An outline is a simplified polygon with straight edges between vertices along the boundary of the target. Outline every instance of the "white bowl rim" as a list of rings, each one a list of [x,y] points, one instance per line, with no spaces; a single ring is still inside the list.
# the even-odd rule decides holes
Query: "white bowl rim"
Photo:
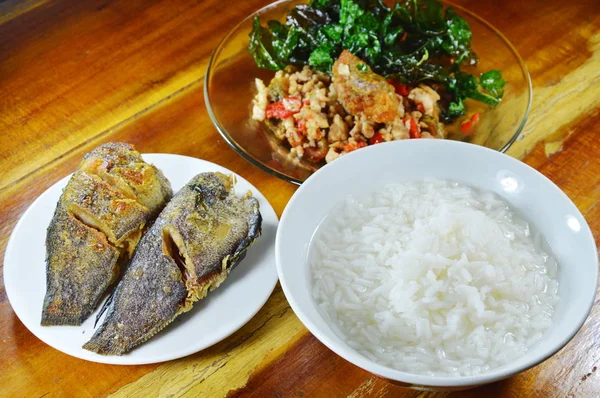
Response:
[[[407,140],[387,142],[384,145],[408,145],[417,146],[440,145],[448,146],[448,152],[457,147],[470,147],[466,150],[487,152],[487,156],[501,158],[519,168],[532,171],[537,175],[541,182],[548,184],[554,190],[555,194],[567,200],[572,208],[571,212],[584,220],[581,230],[586,240],[592,242],[596,260],[594,271],[594,290],[589,299],[587,307],[578,321],[554,344],[548,347],[540,354],[531,358],[520,366],[506,369],[490,370],[479,375],[455,377],[449,376],[429,376],[405,372],[381,365],[363,356],[349,347],[341,347],[326,336],[320,333],[319,328],[304,311],[301,306],[292,294],[282,266],[281,251],[282,232],[287,229],[289,215],[299,197],[305,194],[323,173],[333,167],[342,168],[345,163],[352,162],[356,158],[369,156],[369,152],[378,151],[381,145],[376,145],[365,147],[344,156],[318,170],[307,179],[292,196],[282,214],[276,237],[276,266],[282,289],[291,307],[296,315],[312,334],[326,346],[342,358],[367,371],[381,377],[415,386],[430,387],[473,387],[504,379],[526,370],[537,365],[555,354],[571,340],[583,325],[589,314],[594,303],[598,284],[598,252],[593,235],[585,219],[577,207],[563,191],[553,182],[540,172],[523,162],[505,154],[491,149],[473,144],[456,141],[444,140]]]

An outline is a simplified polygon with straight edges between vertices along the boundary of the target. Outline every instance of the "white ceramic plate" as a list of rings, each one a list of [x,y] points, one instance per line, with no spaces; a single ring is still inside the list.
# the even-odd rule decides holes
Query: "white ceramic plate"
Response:
[[[281,284],[286,297],[296,315],[317,338],[340,356],[360,367],[377,375],[415,386],[464,388],[491,382],[505,378],[538,364],[562,348],[577,332],[587,317],[594,302],[598,278],[598,253],[589,227],[578,209],[558,187],[539,172],[522,162],[503,154],[480,146],[447,140],[423,140],[396,141],[367,147],[351,153],[323,167],[305,181],[292,197],[283,213],[276,240],[277,267]],[[306,260],[309,243],[317,227],[326,215],[349,195],[360,197],[381,188],[388,183],[422,180],[428,177],[452,180],[495,193],[509,203],[543,235],[558,263],[559,294],[560,300],[555,310],[553,326],[549,328],[543,338],[524,355],[511,363],[476,376],[460,377],[436,377],[411,374],[380,365],[359,354],[336,335],[321,315],[311,293],[312,289],[311,274]]]
[[[179,317],[170,325],[147,342],[122,356],[102,356],[80,348],[93,336],[97,310],[80,326],[58,326],[44,327],[40,325],[42,305],[46,289],[45,241],[46,229],[50,222],[60,195],[70,176],[65,177],[47,190],[28,208],[15,227],[7,246],[4,264],[4,281],[8,298],[17,316],[32,333],[49,345],[67,354],[90,361],[114,364],[148,364],[180,358],[204,349],[224,339],[239,329],[257,313],[269,297],[277,282],[275,263],[274,242],[278,221],[276,214],[266,198],[246,180],[236,174],[237,182],[235,190],[240,197],[250,189],[259,202],[263,221],[261,238],[249,249],[246,257],[219,288],[197,303],[193,310]],[[170,181],[175,193],[197,173],[219,171],[228,174],[232,172],[218,165],[194,158],[169,154],[145,154],[143,158],[159,167]]]

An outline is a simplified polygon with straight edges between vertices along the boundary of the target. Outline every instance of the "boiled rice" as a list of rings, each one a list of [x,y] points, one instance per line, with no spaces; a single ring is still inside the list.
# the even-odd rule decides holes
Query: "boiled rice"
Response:
[[[324,220],[311,243],[310,258],[313,280],[313,295],[322,314],[336,333],[361,354],[381,364],[411,373],[440,376],[463,376],[479,374],[507,363],[523,355],[538,342],[551,324],[555,306],[559,299],[556,261],[541,248],[542,239],[531,231],[528,223],[516,214],[497,195],[447,181],[427,180],[390,185],[359,200],[351,197]]]

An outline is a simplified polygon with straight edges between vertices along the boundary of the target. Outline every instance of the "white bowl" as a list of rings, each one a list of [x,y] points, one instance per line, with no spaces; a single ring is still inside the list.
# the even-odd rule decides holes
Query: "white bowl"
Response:
[[[592,234],[585,220],[577,208],[557,186],[536,170],[517,160],[501,153],[475,145],[444,140],[407,140],[376,145],[358,150],[327,165],[306,180],[289,201],[279,224],[276,241],[276,255],[277,269],[283,290],[293,310],[306,327],[324,344],[346,360],[374,374],[412,387],[461,389],[489,383],[509,377],[540,363],[561,349],[577,332],[590,312],[595,296],[598,277],[598,254]],[[420,180],[427,177],[452,180],[497,193],[521,213],[546,240],[558,263],[558,273],[560,301],[555,310],[553,325],[536,345],[520,358],[508,364],[476,376],[454,377],[437,377],[412,374],[381,365],[361,355],[336,335],[321,315],[311,294],[311,275],[307,260],[309,243],[317,227],[326,215],[349,195],[359,196],[381,188],[387,183]]]

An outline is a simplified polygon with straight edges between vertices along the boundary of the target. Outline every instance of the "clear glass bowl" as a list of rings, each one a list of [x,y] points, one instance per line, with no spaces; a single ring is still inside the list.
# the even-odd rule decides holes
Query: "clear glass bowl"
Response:
[[[290,159],[288,146],[273,136],[263,124],[251,119],[252,100],[256,91],[254,81],[256,77],[261,78],[267,85],[275,71],[258,68],[248,49],[249,35],[254,17],[258,14],[263,24],[272,18],[284,22],[286,14],[296,5],[307,2],[299,0],[283,0],[271,4],[250,15],[242,21],[224,37],[212,55],[206,73],[204,91],[206,105],[211,119],[222,136],[237,152],[258,167],[278,177],[293,183],[300,184],[322,165],[303,160]],[[460,132],[461,117],[448,127],[449,139],[465,141],[484,146],[503,152],[507,150],[523,129],[530,110],[532,90],[530,77],[526,65],[510,42],[496,29],[486,21],[466,9],[448,2],[442,2],[450,6],[470,24],[473,34],[472,46],[480,60],[476,73],[494,69],[501,70],[506,81],[505,93],[502,101],[495,109],[469,99],[466,104],[469,112],[480,112],[480,119],[469,137]]]

